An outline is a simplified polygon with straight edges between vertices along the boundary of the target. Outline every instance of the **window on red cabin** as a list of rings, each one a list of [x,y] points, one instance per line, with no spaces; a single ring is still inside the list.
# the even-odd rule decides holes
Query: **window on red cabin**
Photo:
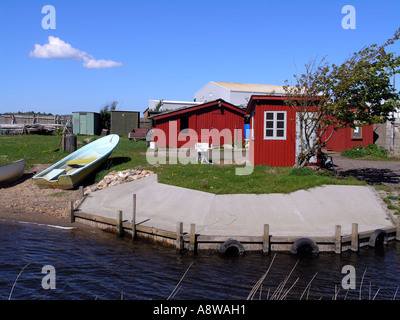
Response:
[[[286,122],[286,111],[264,111],[264,140],[286,140],[286,130],[287,129]]]
[[[362,127],[354,127],[352,133],[352,139],[362,139]]]
[[[189,117],[182,117],[180,120],[180,132],[183,133],[188,133],[189,125]]]

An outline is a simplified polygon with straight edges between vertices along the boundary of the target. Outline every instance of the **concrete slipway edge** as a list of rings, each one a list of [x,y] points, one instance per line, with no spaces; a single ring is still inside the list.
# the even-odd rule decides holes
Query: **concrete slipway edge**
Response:
[[[94,192],[84,200],[79,209],[83,212],[102,217],[115,219],[117,210],[123,210],[123,220],[132,221],[133,194],[136,194],[137,204],[136,223],[146,226],[175,232],[177,222],[183,222],[185,232],[189,232],[190,224],[196,224],[196,233],[202,235],[239,236],[258,236],[263,234],[263,224],[269,224],[271,236],[331,237],[335,235],[335,225],[342,225],[342,234],[350,234],[352,223],[358,223],[358,232],[394,227],[394,220],[374,188],[367,186],[326,185],[305,190],[301,190],[287,194],[241,194],[219,195],[158,183],[157,174],[145,178]]]

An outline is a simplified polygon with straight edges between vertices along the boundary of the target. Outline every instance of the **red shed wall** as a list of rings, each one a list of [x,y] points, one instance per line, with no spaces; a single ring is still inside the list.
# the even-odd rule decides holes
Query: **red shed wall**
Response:
[[[172,147],[176,147],[176,139],[178,138],[172,139],[172,145],[169,138],[171,134],[175,134],[176,138],[177,137],[176,133],[176,129],[170,133],[170,122],[176,121],[176,128],[179,128],[179,121],[180,120],[175,117],[174,118],[157,120],[153,128],[158,130],[152,132],[156,132],[153,136],[153,138],[156,143],[158,147],[164,147],[168,146]],[[161,131],[158,138],[158,135],[157,131],[158,131]]]
[[[373,125],[361,127],[362,133],[361,139],[353,139],[353,128],[349,127],[342,128],[336,131],[328,141],[326,145],[327,150],[331,151],[340,152],[347,149],[351,149],[356,146],[366,146],[373,143]],[[324,140],[328,138],[332,131],[331,129],[327,129],[329,130],[323,135],[322,140]]]
[[[295,165],[295,149],[296,143],[295,139],[296,135],[296,113],[290,108],[286,106],[277,104],[278,105],[269,105],[258,104],[255,106],[254,125],[254,139],[249,142],[254,144],[254,148],[249,149],[254,151],[254,164],[257,165],[263,164],[275,167],[287,167]],[[286,125],[287,129],[286,134],[286,140],[264,140],[264,111],[286,111]],[[253,121],[250,121],[251,130],[252,126]]]
[[[188,112],[179,115],[166,118],[160,120],[156,120],[154,128],[164,130],[166,138],[166,143],[164,144],[160,141],[156,141],[158,147],[170,146],[171,147],[181,147],[184,145],[192,148],[196,142],[204,142],[213,143],[214,145],[231,144],[232,142],[230,134],[225,136],[225,138],[218,139],[218,135],[215,135],[215,138],[206,136],[201,137],[201,130],[205,129],[209,130],[216,129],[220,132],[225,129],[229,129],[232,135],[233,140],[234,129],[242,129],[242,134],[241,141],[243,141],[244,135],[244,115],[231,109],[224,107],[225,106],[219,107],[217,105],[206,108]],[[193,132],[185,133],[180,133],[180,125],[182,117],[188,117],[190,129],[194,130]],[[176,125],[175,128],[169,126],[172,121],[176,121]]]

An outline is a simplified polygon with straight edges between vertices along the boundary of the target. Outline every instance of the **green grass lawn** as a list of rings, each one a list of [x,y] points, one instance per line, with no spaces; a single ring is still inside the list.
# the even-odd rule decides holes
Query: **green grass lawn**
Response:
[[[346,180],[339,179],[328,173],[323,171],[317,172],[309,168],[305,168],[300,170],[295,170],[291,168],[273,168],[261,165],[255,166],[252,174],[244,176],[235,175],[235,166],[226,166],[222,167],[211,165],[201,165],[190,164],[186,165],[171,165],[160,166],[157,171],[159,178],[159,182],[204,191],[219,194],[252,193],[287,193],[302,189],[306,189],[325,184],[351,184],[364,185],[352,177]]]
[[[51,135],[2,135],[0,138],[0,166],[24,158],[26,159],[26,168],[30,168],[35,164],[53,163],[65,157],[68,153],[62,151],[62,149],[57,152],[53,152],[53,150],[57,149],[61,138],[61,136]]]
[[[290,168],[273,168],[265,166],[255,166],[252,174],[245,176],[234,175],[236,166],[209,165],[205,164],[186,164],[160,164],[152,165],[147,162],[145,153],[147,149],[144,141],[135,142],[125,138],[121,138],[120,143],[95,177],[96,182],[100,181],[107,173],[113,170],[119,171],[140,166],[145,169],[152,170],[158,174],[159,182],[218,194],[247,193],[286,193],[302,189],[306,189],[325,184],[358,185],[366,184],[351,177],[345,180],[340,179],[325,171],[314,171],[309,168],[298,170]],[[38,135],[20,135],[16,136],[0,136],[0,166],[26,157],[27,169],[36,164],[47,164],[54,163],[69,154],[62,151],[54,152],[58,147],[61,136],[57,135],[44,136]],[[78,136],[78,141],[85,144],[84,140],[88,136]]]

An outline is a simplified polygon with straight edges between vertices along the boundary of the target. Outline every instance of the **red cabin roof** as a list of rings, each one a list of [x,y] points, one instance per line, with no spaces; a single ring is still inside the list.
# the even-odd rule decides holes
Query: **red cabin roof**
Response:
[[[223,106],[227,108],[240,113],[244,115],[247,113],[246,110],[227,102],[222,99],[219,99],[199,105],[196,106],[184,107],[165,112],[149,117],[155,120],[158,120],[170,117],[181,115],[188,112],[192,112],[207,108],[216,105],[217,103],[219,107]]]

